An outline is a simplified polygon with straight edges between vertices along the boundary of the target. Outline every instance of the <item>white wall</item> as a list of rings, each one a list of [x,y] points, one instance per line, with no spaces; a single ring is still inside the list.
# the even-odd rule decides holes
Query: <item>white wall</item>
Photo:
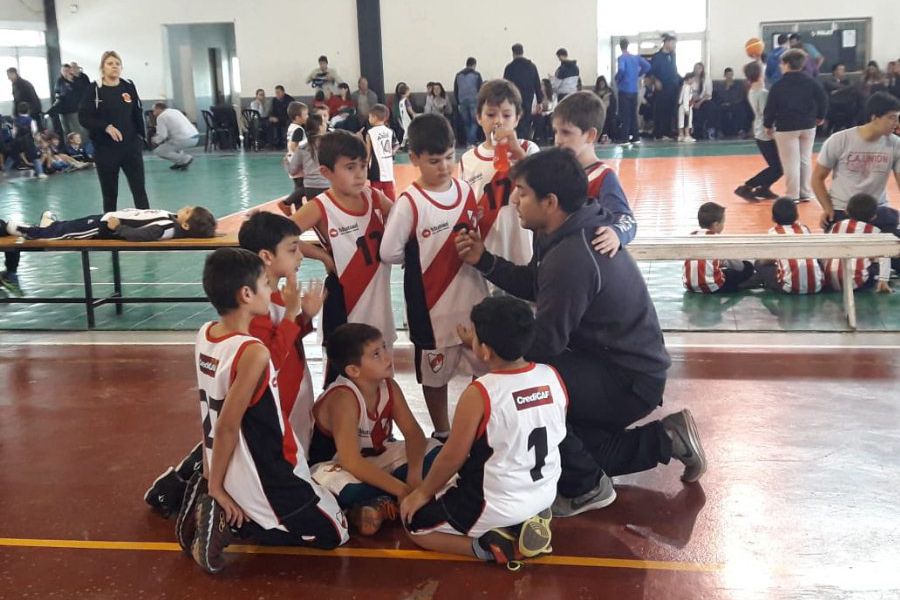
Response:
[[[2,28],[4,22],[38,22],[43,24],[44,18],[43,4],[42,0],[0,0],[0,28]]]
[[[134,80],[142,98],[165,98],[169,75],[164,50],[163,24],[208,23],[234,21],[237,53],[239,59],[243,96],[252,96],[254,89],[263,87],[270,96],[276,84],[282,84],[290,94],[309,95],[313,91],[305,82],[306,75],[317,66],[317,56],[325,53],[342,78],[353,81],[358,77],[359,63],[355,2],[351,0],[329,0],[325,2],[309,0],[221,0],[214,2],[195,0],[155,0],[151,3],[141,0],[80,0],[78,12],[72,14],[65,5],[57,13],[63,62],[76,59],[93,79],[97,74],[99,59],[103,51],[115,48],[123,58],[124,76]]]
[[[557,9],[561,4],[548,3],[543,0],[503,0],[496,2],[485,0],[426,1],[420,0],[381,0],[382,34],[386,92],[392,93],[399,80],[408,83],[414,91],[424,91],[427,81],[441,81],[447,90],[452,90],[455,73],[464,68],[467,56],[474,56],[478,62],[477,69],[485,80],[502,76],[505,65],[512,59],[510,46],[518,41],[524,45],[526,57],[535,62],[542,77],[556,69],[559,63],[554,54],[559,47],[567,48],[570,58],[577,60],[585,83],[592,84],[597,71],[597,0],[565,0],[565,10]]]
[[[900,46],[897,39],[897,28],[900,23],[900,3],[896,0],[866,0],[855,2],[844,0],[802,0],[795,2],[786,2],[782,0],[755,0],[749,2],[734,0],[709,0],[709,46],[711,58],[711,72],[717,74],[729,66],[737,70],[748,61],[743,48],[745,40],[759,35],[760,22],[811,20],[823,20],[843,18],[872,18],[871,47],[871,57],[882,65],[890,60],[895,60],[900,54]]]

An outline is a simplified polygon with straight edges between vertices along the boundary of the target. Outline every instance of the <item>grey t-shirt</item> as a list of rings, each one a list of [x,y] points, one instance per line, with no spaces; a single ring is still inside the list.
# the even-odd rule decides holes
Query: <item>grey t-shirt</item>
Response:
[[[293,155],[290,160],[288,169],[290,173],[299,173],[302,166],[303,180],[304,188],[330,188],[330,182],[320,172],[318,158],[312,156],[308,145],[298,149]]]
[[[771,137],[767,134],[763,123],[764,117],[764,111],[768,95],[768,90],[764,87],[756,89],[751,89],[746,96],[752,109],[754,117],[753,124],[753,130],[755,139],[762,141],[770,141]]]
[[[893,173],[900,173],[900,137],[893,134],[881,137],[872,142],[865,141],[859,134],[859,127],[855,127],[834,134],[825,141],[818,156],[818,163],[823,166],[832,170],[832,184],[829,193],[834,209],[845,210],[849,199],[857,193],[867,193],[878,199],[879,205],[887,204],[886,186]]]

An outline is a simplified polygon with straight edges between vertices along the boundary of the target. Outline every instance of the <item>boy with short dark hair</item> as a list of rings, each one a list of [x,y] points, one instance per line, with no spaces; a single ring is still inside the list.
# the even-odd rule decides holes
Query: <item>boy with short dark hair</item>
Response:
[[[331,549],[347,541],[348,536],[343,516],[333,496],[312,481],[302,448],[282,412],[275,378],[277,373],[263,344],[248,333],[253,317],[267,315],[271,292],[262,259],[247,249],[220,248],[207,257],[203,275],[203,289],[222,319],[205,324],[198,331],[195,354],[204,438],[202,471],[197,471],[189,484],[176,528],[183,551],[188,543],[193,559],[208,573],[219,573],[224,567],[223,551],[233,538],[232,527],[239,530],[239,535],[266,544],[312,546]]]
[[[294,189],[291,194],[278,204],[278,208],[286,216],[290,217],[294,209],[300,206],[304,193],[304,182],[302,169],[292,173],[288,168],[294,153],[307,144],[307,136],[303,127],[308,117],[309,111],[307,105],[298,101],[291,101],[286,109],[289,122],[286,136],[287,142],[287,150],[283,162],[288,173],[294,184]]]
[[[426,461],[430,465],[440,446],[436,440],[426,440],[399,386],[394,379],[391,353],[378,329],[362,323],[347,323],[336,329],[330,337],[327,349],[329,361],[340,374],[318,399],[313,410],[316,425],[310,452],[313,478],[336,496],[340,505],[348,511],[349,522],[363,535],[374,535],[385,520],[394,520],[399,512],[396,499],[404,497],[421,482]],[[395,422],[404,440],[394,440],[392,433]]]
[[[882,233],[880,229],[873,224],[878,215],[878,200],[872,195],[865,193],[858,193],[850,198],[846,207],[846,218],[831,225],[827,233],[857,235]],[[891,265],[889,256],[876,260],[872,258],[856,258],[851,279],[854,290],[865,289],[875,285],[877,293],[888,293],[892,291],[889,282]],[[842,290],[843,274],[843,261],[839,259],[828,259],[823,263],[825,285],[836,292]]]
[[[723,293],[739,291],[742,285],[752,277],[755,271],[752,263],[748,261],[711,259],[713,260],[699,259],[701,260],[685,260],[683,272],[683,284],[688,291],[700,293]],[[693,231],[691,235],[713,235],[722,233],[725,225],[725,207],[713,202],[706,202],[699,207],[698,214],[698,222],[700,230]]]
[[[414,345],[417,381],[422,385],[426,403],[434,428],[434,437],[443,441],[449,436],[450,421],[448,411],[447,385],[464,361],[469,366],[468,374],[481,375],[485,368],[458,336],[458,324],[468,324],[470,309],[487,295],[487,286],[480,274],[472,267],[463,263],[455,249],[457,231],[477,229],[480,224],[479,208],[470,185],[452,176],[455,159],[455,138],[450,124],[442,115],[428,114],[417,116],[409,126],[409,158],[419,172],[419,177],[401,196],[393,208],[386,227],[381,249],[382,261],[393,264],[404,264],[404,287],[410,338]]]
[[[636,234],[637,224],[624,191],[615,171],[597,158],[594,148],[606,117],[604,106],[598,96],[588,91],[580,91],[569,95],[558,104],[552,115],[555,146],[570,149],[584,169],[588,179],[588,199],[615,215],[614,225],[599,228],[593,244],[597,251],[612,256],[620,249],[632,241]]]
[[[490,372],[469,385],[458,401],[450,436],[421,485],[401,501],[401,515],[414,543],[426,549],[496,561],[514,569],[521,559],[551,552],[550,512],[562,468],[558,446],[566,435],[567,392],[559,375],[551,366],[529,363],[523,357],[535,338],[534,313],[525,301],[506,296],[487,298],[471,310],[474,333],[466,332],[474,351],[490,368]]]
[[[476,110],[476,118],[485,135],[485,142],[467,151],[460,159],[460,178],[471,186],[474,191],[479,211],[479,230],[488,250],[519,265],[527,264],[532,256],[531,233],[521,227],[515,210],[509,203],[511,188],[509,169],[513,163],[539,151],[538,146],[529,140],[519,140],[516,136],[516,128],[523,112],[521,95],[515,85],[503,79],[496,79],[484,83],[478,92]]]
[[[758,260],[754,265],[765,288],[789,294],[813,294],[822,290],[823,274],[818,261],[814,259],[782,259],[778,260]],[[775,225],[769,229],[768,234],[785,235],[810,235],[811,233],[807,226],[798,222],[798,213],[797,206],[790,198],[779,198],[772,205],[772,218]]]
[[[368,177],[371,187],[382,191],[392,202],[396,200],[396,193],[394,185],[394,165],[393,158],[399,147],[394,131],[386,125],[389,118],[389,112],[386,106],[382,104],[376,104],[369,110],[368,121],[370,126],[365,133],[365,139],[369,161]]]

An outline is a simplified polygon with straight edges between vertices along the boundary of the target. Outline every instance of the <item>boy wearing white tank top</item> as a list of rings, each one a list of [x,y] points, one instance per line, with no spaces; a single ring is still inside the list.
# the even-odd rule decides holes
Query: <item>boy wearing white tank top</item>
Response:
[[[320,139],[317,151],[321,173],[332,183],[329,189],[304,205],[291,216],[303,231],[314,229],[332,260],[325,263],[328,274],[325,283],[327,295],[323,309],[322,324],[324,343],[326,347],[331,333],[346,322],[366,323],[381,331],[390,349],[396,339],[396,335],[390,298],[390,265],[381,261],[380,248],[385,221],[393,203],[381,192],[367,187],[367,153],[365,145],[360,138],[346,131],[339,130],[325,135]],[[326,368],[325,385],[330,384],[338,375],[330,363]]]
[[[401,501],[400,512],[414,543],[429,550],[463,555],[496,562],[516,571],[523,559],[551,552],[550,507],[556,496],[556,487],[562,470],[558,446],[566,435],[567,392],[557,372],[551,366],[527,362],[522,356],[534,341],[535,330],[533,313],[527,303],[511,296],[487,298],[471,310],[475,330],[463,329],[460,336],[471,342],[473,350],[489,367],[491,372],[472,383],[459,398],[449,439],[433,463],[422,484]]]
[[[455,158],[455,139],[449,122],[442,115],[430,114],[416,117],[408,128],[409,159],[419,171],[419,177],[400,197],[393,208],[382,243],[382,261],[393,264],[404,264],[404,291],[410,338],[414,345],[417,381],[422,385],[426,404],[435,430],[432,436],[444,442],[449,434],[450,423],[448,412],[447,385],[463,364],[467,375],[483,375],[487,367],[477,359],[469,346],[462,343],[457,331],[458,324],[469,325],[471,308],[487,296],[487,286],[482,276],[471,266],[463,263],[455,249],[457,231],[477,229],[478,225],[478,208],[472,188],[466,183],[452,176]]]

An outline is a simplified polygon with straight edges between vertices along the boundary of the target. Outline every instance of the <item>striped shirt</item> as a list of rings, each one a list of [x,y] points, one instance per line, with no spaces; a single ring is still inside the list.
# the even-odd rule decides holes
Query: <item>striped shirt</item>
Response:
[[[812,294],[821,291],[823,279],[823,274],[819,263],[814,259],[783,259],[776,261],[776,275],[779,286],[783,292],[793,294]],[[808,227],[799,223],[795,223],[789,226],[777,225],[769,230],[768,234],[789,235],[810,235],[811,233]]]

